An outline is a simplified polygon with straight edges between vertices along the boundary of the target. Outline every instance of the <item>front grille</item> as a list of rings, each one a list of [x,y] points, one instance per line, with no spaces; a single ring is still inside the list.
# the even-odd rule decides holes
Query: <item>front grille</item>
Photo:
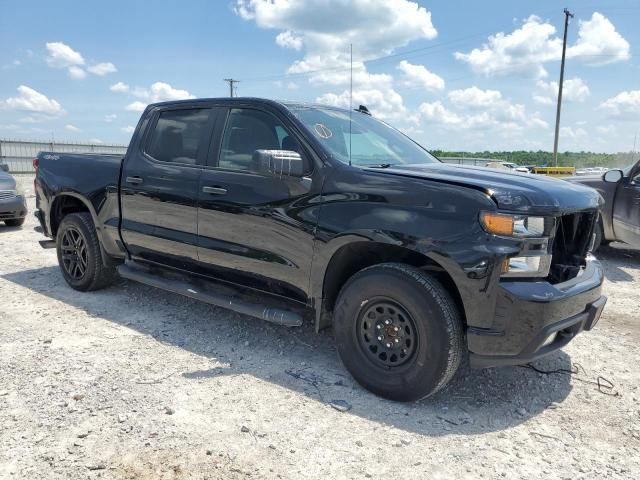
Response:
[[[583,211],[557,218],[555,234],[552,242],[552,258],[549,279],[552,283],[560,283],[576,277],[584,265],[587,254],[592,241],[592,237],[598,216],[597,211]]]
[[[2,200],[11,199],[16,197],[16,195],[15,191],[0,191],[0,200]]]

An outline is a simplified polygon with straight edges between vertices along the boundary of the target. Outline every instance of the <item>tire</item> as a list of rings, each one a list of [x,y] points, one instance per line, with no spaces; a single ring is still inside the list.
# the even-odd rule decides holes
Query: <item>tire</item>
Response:
[[[56,237],[56,247],[59,264],[65,281],[74,289],[80,291],[89,291],[101,289],[113,283],[116,275],[115,269],[104,265],[102,259],[99,241],[90,213],[72,213],[64,217],[59,226]]]
[[[378,396],[397,401],[413,401],[430,396],[445,386],[455,374],[465,353],[461,315],[458,306],[439,281],[432,276],[416,268],[404,264],[386,263],[364,269],[349,279],[340,292],[334,311],[333,329],[339,355],[346,368],[358,383]]]
[[[25,222],[26,218],[22,218],[18,219],[14,219],[6,220],[5,221],[6,226],[11,227],[18,227],[22,226]]]

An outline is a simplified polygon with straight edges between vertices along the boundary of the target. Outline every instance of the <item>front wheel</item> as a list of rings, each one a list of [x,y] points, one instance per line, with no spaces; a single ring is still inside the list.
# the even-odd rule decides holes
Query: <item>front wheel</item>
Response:
[[[105,266],[102,261],[99,241],[90,213],[73,213],[64,217],[59,226],[56,237],[56,247],[59,264],[65,281],[73,288],[80,291],[89,291],[103,288],[112,283],[115,277],[115,269]]]
[[[347,369],[360,384],[377,395],[397,401],[411,401],[430,396],[446,385],[451,379],[460,365],[464,350],[461,316],[457,304],[436,278],[418,269],[404,264],[388,263],[366,268],[353,276],[342,289],[335,307],[333,324],[338,353]]]

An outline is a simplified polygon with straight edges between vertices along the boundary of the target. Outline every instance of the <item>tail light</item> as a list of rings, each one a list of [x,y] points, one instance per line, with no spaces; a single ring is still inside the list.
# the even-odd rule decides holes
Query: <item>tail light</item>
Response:
[[[32,161],[32,165],[35,173],[34,178],[33,185],[34,183],[34,193],[38,193],[36,191],[36,180],[38,169],[39,162],[38,158],[34,158]]]

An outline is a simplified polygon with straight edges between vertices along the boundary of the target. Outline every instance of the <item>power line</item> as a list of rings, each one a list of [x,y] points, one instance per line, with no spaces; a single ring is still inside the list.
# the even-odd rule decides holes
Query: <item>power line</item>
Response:
[[[558,150],[558,146],[561,110],[563,87],[565,61],[567,38],[567,34],[569,19],[575,17],[569,10],[565,8],[564,11],[565,16],[564,29],[563,45],[561,62],[560,77],[559,81],[558,94],[556,118],[554,145],[554,163],[557,168],[558,162],[557,158]]]
[[[232,97],[236,96],[236,92],[237,88],[233,86],[238,83],[240,81],[232,78],[227,78],[223,80],[229,84],[229,96]]]

